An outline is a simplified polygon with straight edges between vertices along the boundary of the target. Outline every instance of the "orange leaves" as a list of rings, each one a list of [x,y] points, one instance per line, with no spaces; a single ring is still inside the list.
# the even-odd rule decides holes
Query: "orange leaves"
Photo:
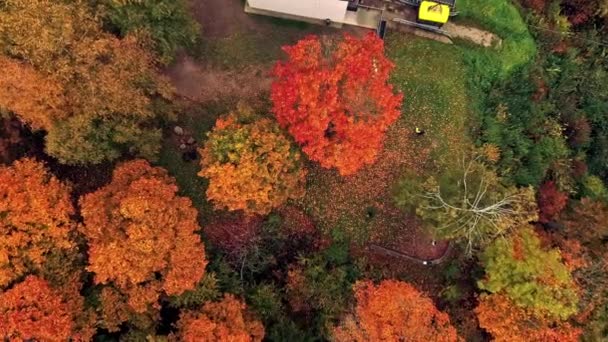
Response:
[[[202,169],[199,176],[208,178],[210,182],[206,193],[208,199],[214,201],[217,208],[226,208],[230,210],[242,210],[247,214],[268,214],[271,209],[279,206],[289,199],[301,197],[304,193],[305,172],[301,167],[300,154],[293,149],[289,141],[282,133],[277,125],[267,119],[261,119],[253,123],[242,123],[238,120],[251,115],[249,109],[239,107],[239,112],[218,120],[205,145],[200,151],[202,156],[201,165]]]
[[[376,286],[370,281],[364,281],[356,283],[354,288],[357,305],[353,314],[345,318],[341,326],[334,329],[334,337],[336,341],[397,341],[401,340],[414,341],[457,341],[458,337],[455,330],[450,324],[448,315],[437,310],[433,302],[407,283],[393,280],[385,280]]]
[[[225,295],[224,299],[218,303],[210,302],[204,305],[200,312],[187,312],[181,315],[178,325],[178,340],[186,342],[249,342],[262,341],[264,334],[264,329],[262,323],[255,319],[246,309],[246,305],[231,295]]]
[[[0,167],[0,287],[6,286],[16,279],[42,266],[48,254],[73,247],[69,237],[73,224],[70,217],[74,212],[70,199],[69,188],[47,172],[45,168],[41,163],[28,159],[15,162],[12,167]]]
[[[64,301],[61,294],[51,289],[46,281],[34,276],[28,276],[25,280],[4,293],[0,293],[0,336],[7,340],[14,341],[25,341],[29,340],[46,341],[66,341],[74,336],[74,315],[79,312],[72,312],[70,305]]]
[[[99,284],[112,284],[124,294],[128,295],[128,302],[132,310],[139,312],[145,312],[148,305],[155,305],[159,295],[163,292],[170,295],[179,294],[194,287],[202,277],[207,263],[202,243],[195,232],[199,230],[196,211],[189,199],[177,195],[177,188],[174,182],[163,169],[152,167],[144,160],[134,160],[120,165],[115,169],[111,183],[93,193],[87,195],[80,199],[84,224],[80,229],[87,239],[89,247],[89,270],[95,274],[95,282]]]
[[[51,127],[53,120],[65,117],[64,107],[65,103],[62,86],[58,83],[40,74],[30,66],[24,63],[0,56],[0,69],[2,72],[0,75],[0,108],[5,108],[15,113],[27,123],[37,129],[43,128],[47,129]]]
[[[560,323],[555,328],[553,322],[542,317],[538,317],[530,311],[516,305],[504,295],[501,294],[483,295],[479,304],[475,311],[479,320],[480,326],[489,332],[493,337],[495,341],[514,342],[577,342],[582,330],[573,328],[567,323]]]
[[[392,86],[387,83],[393,65],[384,55],[383,41],[372,34],[360,39],[346,35],[341,42],[322,41],[313,35],[303,39],[293,46],[283,47],[289,58],[287,62],[278,63],[273,71],[276,79],[272,87],[271,98],[273,102],[273,111],[280,125],[288,130],[311,159],[317,161],[324,167],[329,168],[336,167],[342,175],[353,174],[364,165],[373,163],[382,144],[384,134],[387,129],[399,116],[402,95],[394,95]]]

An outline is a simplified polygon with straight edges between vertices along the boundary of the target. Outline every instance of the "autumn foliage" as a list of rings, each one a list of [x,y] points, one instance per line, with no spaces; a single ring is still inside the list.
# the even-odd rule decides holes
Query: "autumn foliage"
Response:
[[[343,175],[353,174],[364,165],[373,163],[382,144],[385,131],[399,117],[402,94],[394,95],[392,86],[387,83],[393,64],[384,55],[384,42],[372,33],[361,39],[346,35],[342,41],[336,42],[314,36],[308,36],[292,46],[283,47],[288,56],[288,60],[277,64],[274,69],[275,82],[272,86],[271,97],[273,104],[273,111],[280,125],[287,129],[308,156],[327,168],[335,167]]]
[[[531,227],[521,227],[507,238],[503,239],[498,239],[488,246],[480,257],[481,262],[485,269],[485,277],[477,283],[480,288],[494,294],[503,293],[516,305],[523,307],[539,316],[547,317],[556,320],[563,320],[567,319],[577,312],[579,299],[578,290],[568,267],[564,264],[559,250],[555,249],[548,250],[542,247],[538,236]]]
[[[231,295],[227,294],[220,302],[211,302],[207,303],[198,311],[192,311],[186,312],[181,315],[177,325],[178,329],[177,340],[187,342],[217,341],[218,342],[250,342],[262,341],[264,334],[264,328],[261,322],[257,320],[248,312],[245,304]]]
[[[205,238],[216,246],[220,248],[233,260],[240,260],[243,255],[258,241],[263,222],[263,219],[259,216],[231,215],[233,216],[215,219],[204,227]]]
[[[595,200],[588,198],[583,198],[573,206],[572,212],[567,213],[563,221],[568,235],[581,241],[582,243],[597,247],[608,235],[608,205],[604,202],[600,200]],[[595,249],[601,250],[601,247]]]
[[[539,222],[543,223],[547,223],[555,219],[566,206],[568,199],[568,194],[559,191],[556,185],[553,181],[547,181],[540,186],[538,196]]]
[[[334,329],[334,340],[339,341],[436,341],[458,341],[456,330],[451,325],[448,315],[437,310],[431,299],[425,296],[413,287],[407,283],[393,280],[385,280],[376,286],[370,281],[357,282],[354,287],[357,304],[353,314],[345,318],[341,325]]]
[[[58,82],[46,77],[39,73],[29,65],[6,57],[0,56],[0,68],[3,72],[0,76],[0,108],[6,108],[20,115],[26,123],[37,129],[46,128],[51,128],[53,120],[61,118],[65,116],[64,108],[65,104],[65,100],[62,87]]]
[[[208,140],[200,151],[202,158],[199,176],[209,178],[209,186],[206,193],[208,199],[214,201],[216,207],[231,210],[242,210],[247,214],[268,214],[272,208],[278,207],[290,198],[299,198],[304,194],[305,172],[302,168],[300,153],[293,148],[278,126],[268,119],[261,119],[250,123],[252,112],[241,106],[237,112],[218,119],[214,128],[208,135]]]
[[[0,288],[8,285],[13,281],[26,274],[41,268],[49,255],[55,253],[72,248],[73,244],[70,239],[70,232],[74,227],[70,216],[75,212],[70,200],[70,188],[62,183],[48,172],[42,163],[29,159],[24,159],[15,162],[11,167],[0,167]]]
[[[181,293],[194,287],[204,275],[206,263],[204,248],[196,232],[200,229],[197,222],[197,213],[189,199],[177,195],[177,186],[164,169],[153,167],[143,160],[135,160],[118,165],[114,171],[111,183],[93,193],[87,194],[80,200],[84,222],[80,229],[85,236],[89,247],[89,263],[88,270],[94,273],[96,284],[112,284],[121,296],[125,297],[131,310],[140,313],[145,312],[149,306],[158,307],[157,301],[161,293],[172,295]],[[121,298],[117,293],[112,299]],[[105,301],[110,305],[113,301]]]
[[[4,0],[0,14],[0,49],[6,55],[0,58],[0,107],[13,112],[22,120],[36,129],[43,129],[48,132],[46,149],[48,153],[66,164],[95,163],[118,158],[126,145],[133,151],[147,157],[154,157],[159,148],[160,132],[155,128],[155,113],[152,99],[159,101],[170,98],[172,92],[167,82],[159,76],[156,70],[154,56],[143,48],[138,40],[131,36],[119,39],[103,31],[102,25],[87,3],[79,0],[66,2],[46,0]]]
[[[66,341],[78,336],[75,319],[81,312],[76,310],[64,297],[62,293],[52,289],[46,281],[35,276],[28,276],[25,280],[4,293],[0,293],[0,334],[6,341]]]
[[[580,329],[574,328],[567,323],[556,323],[541,316],[537,316],[529,310],[516,305],[504,295],[501,294],[483,295],[479,305],[475,310],[481,327],[490,333],[496,342],[574,342],[579,341],[579,337],[582,331]]]

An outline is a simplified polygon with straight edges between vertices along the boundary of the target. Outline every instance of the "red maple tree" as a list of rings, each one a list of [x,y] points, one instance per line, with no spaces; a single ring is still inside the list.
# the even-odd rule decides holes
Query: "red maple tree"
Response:
[[[39,271],[45,264],[50,256],[73,249],[74,245],[70,235],[75,225],[70,216],[75,212],[70,199],[70,193],[71,189],[49,173],[43,164],[31,159],[23,159],[15,162],[11,167],[0,167],[0,288],[7,286],[20,277],[35,271]]]
[[[556,218],[567,205],[568,198],[567,194],[559,191],[556,185],[553,181],[547,181],[540,186],[538,196],[539,220],[542,223],[547,223]]]
[[[276,79],[272,86],[271,97],[273,104],[273,111],[280,125],[287,129],[308,156],[326,168],[336,167],[342,176],[352,174],[365,165],[373,163],[382,144],[385,131],[399,117],[402,95],[393,93],[393,88],[387,81],[394,64],[385,57],[383,41],[372,33],[360,39],[347,35],[339,42],[315,36],[308,36],[292,46],[282,47],[288,56],[288,61],[277,63],[273,72]]]

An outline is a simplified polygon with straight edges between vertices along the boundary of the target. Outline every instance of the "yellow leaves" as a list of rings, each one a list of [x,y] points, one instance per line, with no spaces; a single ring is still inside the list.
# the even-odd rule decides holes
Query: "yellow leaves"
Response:
[[[219,119],[205,146],[199,151],[202,155],[200,176],[208,178],[210,182],[207,192],[207,198],[214,201],[217,207],[232,210],[242,210],[248,214],[267,214],[271,209],[280,205],[288,199],[301,197],[304,193],[305,171],[301,169],[299,153],[292,152],[290,143],[280,131],[278,127],[266,118],[250,124],[239,124],[240,112]],[[244,111],[247,116],[247,109],[239,108]]]

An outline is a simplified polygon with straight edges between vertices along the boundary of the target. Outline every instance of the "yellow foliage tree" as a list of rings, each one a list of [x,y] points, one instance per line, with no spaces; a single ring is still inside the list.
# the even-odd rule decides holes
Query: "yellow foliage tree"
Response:
[[[248,108],[240,107],[237,113],[233,113],[217,120],[214,130],[208,134],[208,140],[200,151],[202,158],[199,176],[209,178],[209,186],[206,193],[208,199],[214,201],[217,208],[226,208],[230,210],[242,210],[248,214],[268,214],[271,209],[279,206],[289,199],[303,197],[306,172],[302,169],[300,152],[295,149],[276,124],[268,119],[260,119],[251,123],[252,113]]]

